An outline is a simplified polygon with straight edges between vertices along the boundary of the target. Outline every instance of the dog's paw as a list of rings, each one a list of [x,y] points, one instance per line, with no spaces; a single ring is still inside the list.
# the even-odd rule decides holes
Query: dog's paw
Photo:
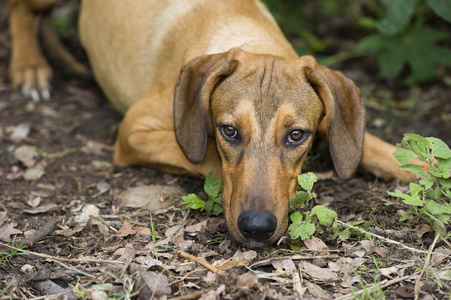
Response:
[[[19,67],[11,66],[10,70],[10,74],[13,86],[18,90],[27,98],[31,99],[35,102],[38,102],[42,99],[46,100],[50,100],[51,96],[50,80],[52,75],[52,70],[46,63],[42,63],[36,66],[21,66]]]

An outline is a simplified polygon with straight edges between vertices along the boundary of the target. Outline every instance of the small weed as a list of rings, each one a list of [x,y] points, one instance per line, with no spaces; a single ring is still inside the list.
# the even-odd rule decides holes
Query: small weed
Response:
[[[351,288],[354,295],[353,299],[358,300],[365,300],[386,299],[386,298],[382,289],[380,285],[380,274],[379,274],[374,277],[373,285],[369,290],[367,286],[367,284],[361,279],[360,275],[356,275],[359,277],[359,284],[362,289],[362,292],[356,293],[352,287]]]
[[[398,168],[413,172],[418,179],[418,183],[410,183],[409,190],[405,193],[398,190],[394,192],[388,192],[389,195],[403,199],[404,203],[411,207],[401,218],[401,222],[405,220],[413,214],[426,220],[432,226],[436,233],[440,234],[444,238],[448,238],[451,234],[446,231],[450,224],[451,212],[451,151],[447,145],[439,139],[431,137],[427,138],[414,134],[406,134],[403,139],[401,144],[397,144],[397,149],[394,154],[397,160],[403,165]],[[408,163],[414,159],[416,159],[429,165],[430,170],[424,170],[421,166]]]
[[[343,241],[348,239],[352,236],[358,236],[362,234],[363,233],[359,230],[351,227],[345,226],[347,227],[343,230],[342,231],[340,226],[336,221],[335,223],[334,221],[333,228],[335,235],[339,237]],[[367,231],[372,224],[370,221],[354,221],[353,222],[349,222],[345,223],[348,224],[354,227],[361,228]],[[371,236],[370,236],[366,234],[365,235],[364,239],[371,240]]]
[[[296,209],[296,211],[289,216],[292,222],[288,229],[290,235],[293,240],[300,238],[303,240],[308,239],[316,232],[321,233],[320,225],[327,226],[332,225],[337,216],[336,212],[322,205],[315,206],[311,211],[307,209],[310,201],[318,196],[312,191],[313,185],[317,180],[317,177],[313,173],[309,172],[309,173],[298,175],[298,183],[304,191],[298,191],[296,195],[290,200],[290,209]]]
[[[157,237],[156,226],[165,226],[169,228],[169,226],[165,224],[161,224],[157,225],[154,224],[152,215],[151,213],[149,214],[150,218],[151,237],[152,239],[153,247],[151,250],[153,257],[157,258],[157,247],[168,248],[170,248],[170,246],[166,245],[157,245],[156,242]]]
[[[10,249],[9,253],[4,251],[0,252],[0,265],[2,264],[9,263],[10,260],[14,257],[21,254],[19,250],[14,249]],[[15,240],[16,236],[15,235],[12,241],[12,246],[13,246],[20,249],[24,249],[27,247],[23,245],[24,243],[24,241],[23,241],[18,245],[16,245]]]
[[[208,215],[212,214],[216,216],[222,213],[222,206],[221,199],[222,195],[220,192],[221,185],[220,182],[221,178],[213,178],[211,171],[205,181],[204,186],[204,190],[208,197],[207,201],[203,200],[194,194],[190,194],[182,197],[183,204],[185,204],[185,208],[198,209],[202,211],[206,211]]]
[[[74,284],[69,283],[70,288],[71,286],[72,291],[77,298],[80,299],[86,299],[87,297],[87,289],[80,285],[80,277],[77,276],[77,282]]]

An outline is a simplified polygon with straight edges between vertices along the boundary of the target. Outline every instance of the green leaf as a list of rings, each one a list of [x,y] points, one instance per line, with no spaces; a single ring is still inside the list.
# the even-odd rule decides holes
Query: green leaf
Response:
[[[222,205],[221,205],[217,203],[215,203],[213,207],[213,209],[212,213],[217,216],[222,213],[223,210]]]
[[[443,211],[442,206],[435,202],[436,201],[431,200],[426,203],[426,207],[429,212],[435,215],[441,214]]]
[[[432,137],[426,138],[429,142],[430,147],[432,150],[432,155],[437,158],[447,159],[451,158],[451,151],[446,143],[441,140],[437,138]]]
[[[405,194],[400,191],[401,190],[397,190],[394,192],[387,191],[387,193],[391,196],[399,198],[403,198]]]
[[[386,19],[379,23],[376,27],[382,34],[387,35],[394,35],[402,31],[404,27],[408,24],[418,0],[381,0],[387,8],[387,15]]]
[[[289,228],[291,239],[295,239],[299,237],[303,240],[308,239],[313,235],[315,231],[315,227],[314,224],[307,222],[301,222],[299,223],[292,223]]]
[[[438,16],[451,23],[451,1],[447,0],[427,0],[427,3]]]
[[[424,186],[424,189],[427,190],[431,188],[434,184],[435,183],[435,179],[430,177],[425,177],[421,179],[420,178],[419,183]]]
[[[300,212],[296,211],[297,212],[292,213],[290,216],[291,221],[294,223],[298,223],[302,221],[303,220],[303,216]]]
[[[337,219],[337,213],[334,211],[322,205],[316,205],[311,211],[311,215],[316,215],[318,218],[320,224],[324,226],[327,226],[332,224],[335,219]]]
[[[429,141],[425,138],[417,134],[405,134],[403,140],[402,139],[402,144],[405,148],[410,149],[416,154],[422,156],[428,156],[428,154],[427,150],[429,147]]]
[[[437,172],[440,172],[441,176],[442,177],[446,179],[450,177],[451,177],[451,159],[448,159],[436,158],[437,162],[438,160],[439,165],[437,169]]]
[[[198,209],[203,210],[205,206],[205,202],[196,195],[194,194],[190,194],[186,196],[181,197],[184,202],[182,203],[185,204],[185,208]]]
[[[220,178],[214,178],[212,177],[212,173],[211,171],[207,177],[206,177],[204,185],[204,189],[207,195],[211,198],[215,198],[219,194],[221,186],[220,184],[221,180]]]
[[[315,174],[311,172],[309,172],[304,174],[298,175],[298,181],[300,186],[305,190],[309,192],[312,190],[313,186],[313,185],[317,180],[317,178]]]
[[[409,184],[410,192],[412,196],[415,196],[419,194],[419,193],[424,191],[423,187],[420,185],[416,183],[413,182]]]
[[[421,173],[422,166],[411,164],[406,164],[408,165],[403,165],[398,167],[399,169],[408,171],[413,172],[418,178]]]
[[[410,196],[406,194],[405,194],[401,197],[404,199],[403,202],[408,205],[417,206],[423,206],[424,203],[423,202],[418,195],[412,196]]]
[[[299,204],[303,204],[312,199],[312,197],[311,193],[302,191],[298,191],[296,195],[294,196],[293,197],[290,202],[290,209],[296,208],[295,207]]]
[[[397,147],[397,148],[393,154],[398,161],[402,164],[404,165],[408,164],[411,160],[416,158],[412,151],[402,148],[398,147],[399,145]]]
[[[384,49],[386,46],[386,38],[380,34],[373,34],[364,38],[358,43],[357,47],[361,50],[373,51],[375,52]]]

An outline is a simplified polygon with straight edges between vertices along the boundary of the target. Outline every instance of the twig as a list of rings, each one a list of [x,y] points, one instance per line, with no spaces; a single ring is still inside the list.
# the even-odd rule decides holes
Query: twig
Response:
[[[370,292],[374,289],[378,288],[382,289],[402,281],[409,279],[412,276],[408,275],[403,277],[394,279],[386,282],[383,284],[374,284],[370,287],[366,289],[365,289],[345,295],[335,299],[336,300],[342,300],[353,299],[357,296],[366,292]]]
[[[429,262],[436,244],[436,243],[440,236],[441,235],[437,234],[432,244],[431,245],[422,270],[419,276],[416,281],[414,290],[415,292],[414,300],[418,300],[419,298],[421,286],[420,288],[420,282],[421,278],[425,271],[428,266]]]
[[[70,262],[78,262],[83,263],[87,262],[104,263],[120,264],[124,264],[124,262],[123,261],[113,260],[107,260],[87,259],[88,258],[82,259],[72,259],[57,257],[49,255],[39,253],[26,250],[22,249],[6,244],[0,242],[0,245],[3,246],[19,251],[26,254],[44,258],[54,260]]]
[[[255,263],[250,266],[250,268],[263,265],[268,264],[275,260],[285,259],[298,260],[309,260],[317,258],[320,259],[337,259],[341,257],[337,255],[312,256],[293,255],[291,256],[283,256],[275,257],[260,261]],[[319,251],[320,252],[323,250]]]
[[[441,240],[449,246],[447,247],[450,247],[451,249],[451,245],[450,242],[445,239],[444,238],[440,236]]]
[[[54,231],[57,221],[55,220],[50,220],[40,227],[38,231],[36,231],[33,235],[29,237],[24,239],[24,244],[28,246],[30,246],[38,242],[43,239],[49,234]]]
[[[78,270],[72,267],[67,265],[60,261],[51,259],[53,260],[50,261],[53,261],[58,264],[69,270],[74,271],[72,272],[78,273],[91,278],[95,278],[98,276],[95,276],[80,270]]]
[[[64,172],[68,175],[76,182],[78,191],[80,194],[82,191],[82,185],[79,179],[70,172],[68,170],[65,165],[62,165],[61,167]]]
[[[213,266],[209,263],[201,259],[183,251],[182,250],[179,254],[179,256],[190,260],[199,264],[203,266],[214,273],[219,274],[223,274],[227,273]]]
[[[401,243],[384,237],[367,231],[358,227],[353,226],[345,223],[339,220],[337,220],[337,222],[345,226],[353,229],[358,230],[366,234],[368,234],[377,238],[384,240],[385,242],[395,244],[403,247],[413,252],[422,253],[427,253],[427,251],[421,250],[407,246]]]
[[[74,153],[80,151],[80,148],[69,148],[63,150],[51,153],[47,153],[43,156],[46,158],[51,159],[56,158],[60,158],[66,156],[66,155]]]

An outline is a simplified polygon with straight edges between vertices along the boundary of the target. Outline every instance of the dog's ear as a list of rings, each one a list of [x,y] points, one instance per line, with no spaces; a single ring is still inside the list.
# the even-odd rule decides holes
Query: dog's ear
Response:
[[[233,49],[228,52],[224,53],[200,56],[193,59],[186,65],[182,69],[175,88],[174,95],[174,128],[177,141],[180,147],[189,161],[193,163],[200,163],[204,158],[206,153],[208,137],[208,125],[212,126],[210,103],[210,98],[217,83],[223,78],[231,74],[235,69],[238,62],[233,57],[242,50],[237,49]]]
[[[365,131],[365,111],[363,102],[360,96],[360,91],[352,81],[339,72],[317,64],[313,57],[308,57],[305,59],[310,60],[304,70],[305,75],[308,80],[323,103],[326,111],[325,120],[327,133],[329,137],[330,149],[336,170],[339,176],[344,179],[349,179],[355,172],[360,162],[363,155],[363,147]]]

